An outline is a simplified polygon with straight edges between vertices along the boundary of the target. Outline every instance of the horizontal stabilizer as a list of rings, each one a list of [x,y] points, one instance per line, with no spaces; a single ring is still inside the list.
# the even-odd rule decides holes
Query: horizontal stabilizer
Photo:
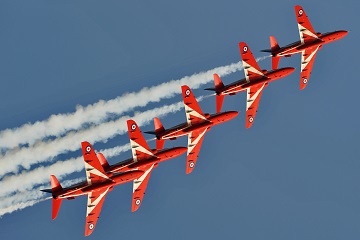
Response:
[[[156,135],[156,132],[154,131],[146,131],[143,133],[149,134]]]
[[[216,91],[216,89],[214,88],[206,88],[203,90]]]
[[[263,50],[259,50],[262,52],[272,53],[271,49],[265,49]]]
[[[41,189],[40,191],[48,193],[52,193],[52,189]]]
[[[54,199],[53,197],[52,202],[52,220],[54,220],[57,216],[61,205],[62,199]]]

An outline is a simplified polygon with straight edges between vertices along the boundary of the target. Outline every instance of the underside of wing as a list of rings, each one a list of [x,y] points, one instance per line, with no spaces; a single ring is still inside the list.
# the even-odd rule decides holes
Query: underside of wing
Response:
[[[141,161],[147,159],[151,157],[156,157],[151,150],[148,145],[144,137],[143,136],[141,131],[137,124],[134,120],[127,120],[128,131],[133,158],[135,162]]]
[[[295,12],[298,25],[298,28],[301,42],[304,43],[310,42],[315,40],[319,38],[318,37],[311,24],[304,10],[301,6],[297,5],[299,6],[295,6]]]
[[[102,165],[95,152],[92,145],[90,143],[86,142],[82,142],[82,152],[84,160],[86,176],[88,184],[90,185],[94,183],[103,181],[110,180],[106,173],[105,172]]]
[[[301,62],[300,84],[300,88],[301,90],[305,88],[307,85],[311,75],[312,69],[316,56],[318,49],[319,51],[319,46],[312,48],[305,49],[307,50],[302,51]]]
[[[240,42],[239,45],[240,53],[242,60],[245,76],[245,77],[248,83],[254,79],[258,79],[260,77],[264,76],[264,75],[254,57],[248,45],[244,42]]]
[[[247,94],[246,113],[246,128],[250,128],[252,125],[255,119],[258,107],[262,93],[262,92],[266,85],[266,83],[262,84],[259,84],[251,87],[247,89]]]
[[[204,129],[192,131],[188,136],[188,148],[187,153],[186,170],[186,174],[188,174],[192,172],[196,164],[197,160],[205,134],[207,132],[208,128],[204,128]]]
[[[182,94],[185,111],[188,125],[192,125],[206,121],[208,121],[201,109],[196,99],[191,90],[188,86],[184,85],[180,88],[182,88]]]
[[[133,182],[133,186],[132,205],[132,212],[134,212],[138,210],[142,202],[147,186],[151,173],[154,168],[155,164],[154,164],[149,167],[146,167],[146,169],[140,169],[144,171],[144,174],[139,177],[140,178],[134,180]]]
[[[96,226],[105,198],[110,189],[110,187],[106,187],[108,188],[102,188],[94,191],[88,194],[87,209],[86,219],[85,230],[85,236],[89,236],[94,230]]]

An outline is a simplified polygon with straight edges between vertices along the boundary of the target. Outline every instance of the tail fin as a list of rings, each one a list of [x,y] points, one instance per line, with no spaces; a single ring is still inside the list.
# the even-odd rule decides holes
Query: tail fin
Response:
[[[187,119],[187,123],[190,125],[201,122],[207,121],[207,119],[201,109],[196,99],[191,90],[188,86],[184,85],[180,88],[182,88],[182,95],[185,108],[186,117]]]
[[[279,45],[274,36],[270,36],[270,42],[271,52],[274,53],[276,51],[281,48],[279,46]],[[281,58],[277,56],[273,56],[275,55],[273,54],[272,59],[272,68],[273,70],[277,69],[279,64],[280,59]]]
[[[61,198],[53,198],[52,201],[52,219],[54,220],[57,216],[60,209],[61,204],[62,200]],[[50,177],[50,181],[53,195],[54,195],[54,193],[59,191],[63,190],[63,189],[60,183],[57,179],[55,175],[51,175]]]
[[[219,90],[224,87],[224,85],[221,79],[218,74],[213,74],[214,78],[215,90],[218,94],[218,90]],[[216,111],[218,114],[221,110],[224,99],[224,95],[217,94],[216,97]]]
[[[162,124],[159,118],[155,117],[154,120],[154,126],[156,135],[158,136],[158,134],[164,131],[165,131],[165,129]],[[156,141],[156,148],[157,150],[161,150],[164,146],[165,140],[157,138]]]
[[[109,165],[106,159],[102,153],[100,151],[98,154],[97,152],[97,156],[98,158],[100,163],[106,172],[105,168],[106,169],[109,168]]]
[[[279,49],[280,49],[279,45],[277,41],[274,36],[270,36],[270,43],[271,51],[273,52]]]
[[[218,90],[224,87],[224,85],[221,79],[218,74],[214,73],[216,74],[213,74],[214,80],[215,90]]]
[[[60,183],[56,177],[55,175],[50,175],[50,180],[52,191],[53,193],[63,190],[63,189]]]
[[[130,140],[131,148],[133,156],[134,161],[137,162],[142,160],[147,159],[151,156],[156,157],[151,150],[148,145],[140,130],[140,129],[134,120],[127,120],[128,132]]]

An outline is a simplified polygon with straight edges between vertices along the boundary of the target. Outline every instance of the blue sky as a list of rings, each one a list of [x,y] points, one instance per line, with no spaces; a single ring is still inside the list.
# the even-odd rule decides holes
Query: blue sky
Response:
[[[300,55],[281,60],[280,67],[297,67],[293,74],[270,85],[263,93],[256,120],[251,129],[245,129],[245,93],[226,98],[223,109],[240,111],[239,116],[230,122],[212,129],[206,136],[196,168],[191,175],[185,175],[185,156],[161,164],[152,174],[143,203],[138,212],[131,213],[131,184],[119,186],[107,196],[96,230],[88,239],[111,238],[116,237],[130,239],[193,239],[197,238],[220,239],[357,239],[360,235],[360,193],[358,184],[360,167],[358,142],[360,131],[358,124],[360,116],[357,110],[359,82],[356,66],[359,51],[358,12],[354,1],[329,1],[325,3],[309,1],[221,1],[183,1],[179,2],[159,1],[143,2],[103,1],[3,1],[0,5],[0,77],[1,81],[0,130],[18,127],[28,122],[47,119],[52,114],[74,112],[77,104],[84,106],[101,100],[110,100],[122,94],[235,62],[240,60],[237,42],[246,41],[256,57],[264,56],[259,50],[269,48],[269,35],[274,35],[281,46],[299,39],[293,7],[298,4],[303,6],[315,30],[322,32],[345,29],[351,31],[345,38],[324,47],[317,55],[309,85],[304,91],[299,90]],[[57,220],[51,221],[51,201],[46,201],[20,211],[5,215],[0,220],[0,239],[37,238],[78,239],[83,237],[86,207],[86,197],[64,201]],[[185,113],[181,111],[161,118],[166,128],[185,121]],[[93,144],[96,150],[128,143],[127,135],[120,135],[104,143]],[[128,115],[181,100],[180,93],[173,98],[133,109]],[[208,98],[200,103],[204,112],[215,112],[215,98]],[[242,71],[222,78],[225,84],[244,77]],[[58,155],[53,161],[59,161],[78,156],[79,152]],[[128,151],[109,160],[113,163],[129,158],[132,154]],[[186,145],[186,138],[166,143],[167,147]],[[211,83],[194,91],[196,96],[208,94],[202,88],[213,87]],[[271,60],[267,59],[258,63],[262,68],[271,69]],[[70,175],[66,179],[85,177],[84,171]],[[142,131],[152,130],[153,125],[141,126]],[[156,142],[149,142],[153,148]]]

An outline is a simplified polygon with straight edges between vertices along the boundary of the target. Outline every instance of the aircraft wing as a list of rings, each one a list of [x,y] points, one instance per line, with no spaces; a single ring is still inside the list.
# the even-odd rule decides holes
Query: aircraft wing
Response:
[[[310,77],[314,61],[318,50],[319,50],[320,46],[316,46],[318,47],[308,48],[302,51],[301,60],[301,64],[300,83],[300,88],[301,90],[305,88],[306,87]]]
[[[183,102],[184,104],[187,121],[188,125],[192,125],[208,121],[201,109],[192,91],[188,86],[184,85],[181,87],[182,91]]]
[[[304,9],[301,6],[297,5],[299,6],[295,6],[295,12],[298,25],[298,28],[301,42],[304,43],[310,42],[315,40],[319,38],[318,37],[311,24],[306,14]]]
[[[107,187],[106,189],[105,187],[100,189],[95,190],[88,194],[87,208],[86,219],[85,232],[85,236],[89,236],[94,230],[102,208],[102,206],[104,202],[106,194],[108,193],[111,187]]]
[[[94,183],[99,182],[105,181],[110,179],[105,172],[94,150],[92,145],[88,142],[82,142],[82,151],[85,167],[86,176],[88,184],[90,185]]]
[[[257,79],[262,76],[264,77],[265,76],[263,72],[261,70],[248,45],[244,42],[240,42],[239,44],[240,54],[241,57],[245,75],[247,82],[251,82],[253,79]]]
[[[132,206],[132,212],[134,212],[138,210],[142,202],[142,200],[145,194],[146,189],[151,173],[155,166],[155,163],[150,166],[151,167],[145,167],[148,169],[140,169],[144,171],[143,175],[139,178],[134,180],[133,183],[133,187]]]
[[[263,84],[261,84],[255,85],[247,89],[247,93],[246,112],[246,128],[250,128],[252,125],[256,116],[257,111],[260,100],[262,93],[263,90],[267,84],[265,83]]]
[[[204,136],[208,129],[209,128],[204,128],[206,129],[196,130],[191,132],[188,136],[188,146],[187,155],[186,170],[186,174],[188,174],[192,172],[196,164],[196,163],[201,147]]]

